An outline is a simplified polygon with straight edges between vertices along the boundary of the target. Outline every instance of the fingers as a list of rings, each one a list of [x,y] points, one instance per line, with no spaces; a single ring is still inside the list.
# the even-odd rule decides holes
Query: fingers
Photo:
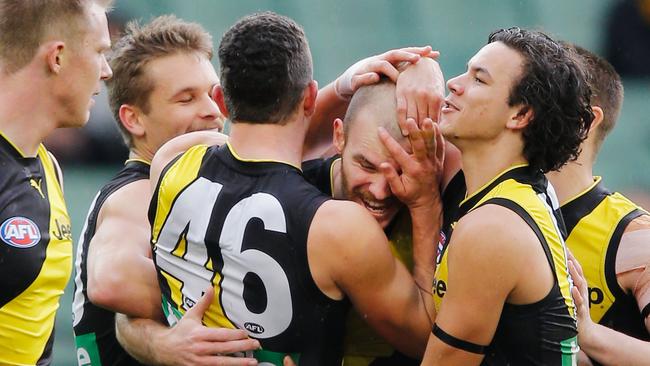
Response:
[[[580,300],[581,304],[589,301],[588,298],[588,287],[586,282],[583,276],[579,272],[576,265],[577,262],[570,260],[568,263],[568,269],[574,283],[574,290],[578,291],[578,297],[574,296],[574,300]]]
[[[405,52],[418,55],[428,57],[432,52],[436,51],[432,51],[432,47],[427,45],[428,46],[414,47],[406,47],[395,50],[389,51],[385,54],[398,51],[403,52]]]
[[[380,79],[380,75],[375,72],[371,72],[367,73],[353,76],[351,80],[351,86],[353,91],[357,91],[360,88],[364,86],[371,85],[377,83]]]
[[[184,316],[184,318],[187,317],[200,320],[208,309],[212,303],[214,296],[214,288],[211,286],[209,286],[199,301],[189,310],[188,310]]]
[[[379,127],[378,130],[380,139],[390,154],[395,160],[399,166],[404,167],[408,166],[409,162],[410,162],[408,153],[401,146],[383,127]]]
[[[437,160],[442,163],[445,161],[446,144],[439,125],[437,123],[433,123],[433,126],[436,144],[435,147],[436,147],[435,154]]]
[[[405,128],[406,124],[407,114],[407,101],[406,97],[402,94],[396,94],[396,102],[397,116],[398,124],[401,130],[403,136],[407,136],[408,132]]]
[[[390,189],[398,198],[402,195],[405,190],[404,184],[403,183],[394,167],[390,163],[384,162],[379,165],[379,169],[386,179]]]
[[[442,104],[443,102],[443,98],[429,98],[427,101],[427,105],[428,113],[429,117],[435,122],[437,122],[440,120],[440,116]]]
[[[248,339],[248,333],[241,329],[219,328],[214,328],[204,327],[203,331],[200,335],[201,339],[202,340],[214,342],[223,341],[232,341],[239,340]],[[256,342],[259,344],[259,342],[255,341]]]
[[[246,358],[223,356],[210,356],[203,359],[202,365],[225,366],[253,366],[258,365],[258,361],[253,358]]]
[[[243,352],[252,351],[259,349],[260,347],[259,341],[252,339],[244,339],[242,340],[204,343],[203,354],[209,355],[222,354],[231,354],[239,352]]]
[[[291,357],[287,355],[287,356],[284,357],[283,362],[283,366],[296,366],[296,365],[293,361]]]
[[[395,65],[401,62],[405,62],[414,63],[418,61],[422,56],[430,54],[430,46],[427,51],[426,47],[424,48],[409,48],[413,51],[409,51],[408,49],[402,49],[392,50],[385,53],[379,57]]]

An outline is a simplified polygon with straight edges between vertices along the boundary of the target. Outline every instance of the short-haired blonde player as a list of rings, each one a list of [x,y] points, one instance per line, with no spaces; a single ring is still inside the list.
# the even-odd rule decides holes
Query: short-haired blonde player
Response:
[[[61,127],[82,127],[88,120],[94,94],[99,92],[101,79],[111,78],[111,71],[103,54],[111,48],[105,12],[111,1],[91,0],[45,0],[41,1],[1,0],[0,5],[0,168],[0,275],[3,279],[0,283],[0,365],[47,365],[51,364],[55,316],[61,295],[68,281],[72,265],[72,246],[70,222],[63,196],[62,179],[57,163],[41,142],[55,129]]]

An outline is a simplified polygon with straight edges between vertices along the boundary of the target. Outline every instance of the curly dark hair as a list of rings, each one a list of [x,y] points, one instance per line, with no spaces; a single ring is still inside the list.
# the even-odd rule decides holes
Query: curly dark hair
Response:
[[[524,144],[524,155],[531,167],[546,172],[559,169],[568,162],[576,159],[580,152],[580,145],[587,136],[593,117],[590,102],[591,92],[582,69],[575,53],[542,32],[513,28],[497,30],[489,36],[488,43],[500,42],[518,52],[523,58],[522,73],[520,79],[511,89],[508,102],[510,106],[521,105],[533,109],[533,118],[523,132]]]
[[[254,123],[284,123],[286,118],[293,113],[302,97],[304,90],[312,79],[312,61],[309,47],[303,29],[290,18],[270,12],[264,12],[247,16],[241,19],[226,32],[221,41],[218,52],[221,68],[221,82],[226,106],[233,122],[244,121]]]

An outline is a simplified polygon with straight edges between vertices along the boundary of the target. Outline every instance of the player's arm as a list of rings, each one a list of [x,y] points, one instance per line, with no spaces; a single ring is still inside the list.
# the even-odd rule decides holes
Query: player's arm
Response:
[[[202,318],[205,311],[209,308],[214,296],[214,291],[211,286],[206,293],[194,307],[185,313],[182,319],[173,327],[169,328],[160,323],[147,319],[134,319],[118,313],[116,319],[116,332],[118,340],[127,352],[143,364],[154,365],[197,365],[202,366],[215,365],[258,365],[254,358],[239,358],[224,356],[237,352],[244,352],[259,349],[259,341],[248,338],[246,331],[237,329],[215,328],[208,328],[202,324]]]
[[[377,332],[396,348],[405,353],[415,357],[421,357],[425,346],[431,323],[429,317],[433,309],[427,307],[426,297],[431,296],[421,292],[406,268],[392,255],[386,238],[375,219],[362,207],[352,202],[331,200],[325,203],[317,211],[310,229],[308,243],[308,254],[311,271],[320,289],[332,298],[340,298],[347,295],[356,309]]]
[[[642,215],[631,222],[627,227],[622,237],[620,242],[615,265],[618,282],[625,291],[633,295],[636,299],[639,310],[643,313],[646,329],[650,335],[650,215]]]
[[[221,145],[226,143],[228,136],[213,130],[198,131],[185,134],[175,137],[167,142],[157,151],[152,160],[150,175],[150,182],[153,191],[156,186],[162,171],[173,159],[193,146],[198,145]],[[147,208],[149,203],[147,202]]]
[[[361,60],[350,67],[340,76],[336,80],[319,90],[316,102],[316,110],[310,122],[310,126],[306,136],[303,151],[303,160],[307,160],[326,156],[332,147],[332,137],[333,131],[332,122],[337,118],[342,118],[345,114],[350,100],[355,91],[362,86],[373,84],[379,81],[381,75],[385,76],[396,82],[399,75],[398,66],[402,63],[415,63],[423,57],[437,57],[438,53],[432,52],[430,46],[424,47],[413,47],[391,50],[379,55],[369,57]]]
[[[573,259],[569,263],[569,268],[573,281],[572,295],[575,301],[578,320],[578,342],[581,349],[591,358],[603,365],[629,365],[633,366],[650,365],[650,342],[642,341],[596,323],[590,318],[589,305],[589,294],[586,280],[579,263]]]
[[[156,273],[150,252],[149,241],[149,226],[146,213],[150,197],[148,180],[140,180],[124,186],[109,197],[102,207],[98,217],[96,231],[89,245],[87,273],[88,277],[88,296],[94,304],[114,311],[147,318],[157,319],[161,317],[160,294]]]
[[[523,240],[531,239],[536,240],[532,232],[515,213],[499,206],[485,205],[464,217],[457,223],[448,252],[448,279],[447,290],[436,318],[434,331],[429,339],[423,365],[479,365],[483,358],[485,347],[490,344],[495,333],[503,306],[516,285],[521,267],[520,258],[526,258],[526,253],[518,248]]]

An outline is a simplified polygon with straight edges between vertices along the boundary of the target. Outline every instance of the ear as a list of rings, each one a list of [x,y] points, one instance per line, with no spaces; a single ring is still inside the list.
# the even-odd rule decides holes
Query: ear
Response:
[[[45,55],[44,55],[47,66],[48,71],[55,74],[59,74],[62,68],[64,60],[64,52],[66,49],[65,43],[60,41],[56,41],[52,42],[48,42],[42,46],[44,50]]]
[[[120,122],[131,135],[135,137],[143,137],[145,134],[145,128],[143,124],[140,119],[141,111],[136,107],[124,104],[120,106],[119,112]]]
[[[333,144],[337,150],[338,153],[341,154],[344,148],[345,144],[345,139],[343,122],[340,118],[336,118],[333,123]]]
[[[596,106],[592,105],[592,110],[594,117],[590,126],[589,133],[589,135],[593,134],[598,129],[604,118],[604,112],[600,106]]]
[[[318,85],[316,81],[312,79],[305,90],[304,95],[303,105],[304,109],[304,113],[306,117],[310,117],[314,114],[316,106],[316,100],[318,92]]]
[[[222,86],[218,84],[213,87],[211,95],[212,99],[216,102],[221,112],[224,116],[225,118],[229,118],[229,112],[227,109],[224,95]]]
[[[525,128],[530,122],[534,117],[534,113],[533,109],[529,106],[524,106],[519,108],[516,114],[510,118],[506,125],[506,128],[516,130]]]

